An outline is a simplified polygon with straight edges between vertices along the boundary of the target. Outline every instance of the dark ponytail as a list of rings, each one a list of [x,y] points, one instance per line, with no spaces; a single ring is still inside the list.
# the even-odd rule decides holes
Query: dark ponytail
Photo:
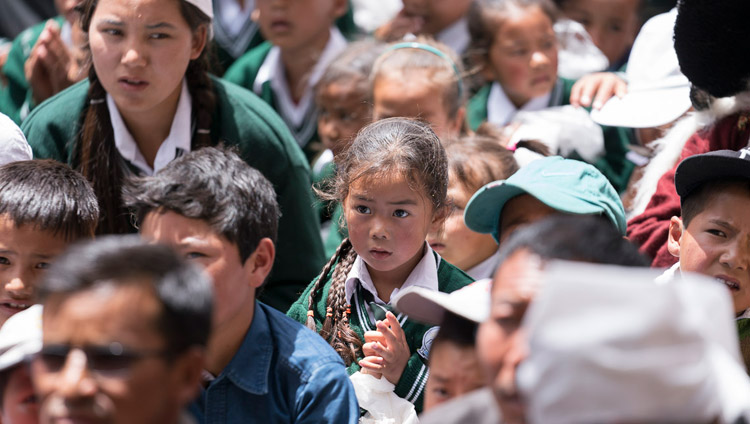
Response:
[[[344,361],[347,367],[357,360],[361,354],[362,342],[349,324],[350,306],[347,301],[345,293],[346,276],[350,271],[357,256],[349,239],[347,237],[338,248],[336,252],[325,266],[310,292],[308,300],[308,315],[306,323],[307,327],[318,332],[314,319],[314,297],[324,284],[329,273],[331,273],[331,284],[326,302],[326,316],[319,334],[332,346]]]

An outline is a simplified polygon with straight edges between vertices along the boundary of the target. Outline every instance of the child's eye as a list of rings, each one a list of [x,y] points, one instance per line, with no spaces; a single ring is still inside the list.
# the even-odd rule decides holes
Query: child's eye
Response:
[[[41,263],[37,263],[35,266],[36,269],[46,269],[49,267],[49,263],[43,262],[39,262]]]
[[[149,34],[149,38],[154,39],[164,39],[169,38],[169,36],[168,34],[160,33]]]
[[[433,393],[439,397],[440,398],[445,398],[449,396],[449,394],[447,390],[445,388],[441,387],[437,387],[433,389]]]
[[[113,28],[108,28],[101,31],[102,32],[105,34],[113,36],[120,36],[124,33],[121,30]]]
[[[10,260],[8,258],[4,257],[0,257],[0,265],[10,265]]]
[[[370,208],[366,206],[360,205],[359,205],[355,207],[357,212],[361,213],[362,214],[369,214],[370,212]]]
[[[718,237],[726,237],[726,233],[720,230],[716,229],[711,229],[707,230],[708,233]]]
[[[398,218],[404,218],[410,215],[409,212],[399,209],[394,211],[393,216],[397,217]]]
[[[618,33],[623,31],[623,27],[621,25],[617,24],[611,24],[608,26],[608,30],[611,32]]]
[[[192,251],[194,252],[189,252],[185,254],[185,258],[190,260],[191,259],[197,259],[206,257],[207,255],[204,254],[200,252]]]

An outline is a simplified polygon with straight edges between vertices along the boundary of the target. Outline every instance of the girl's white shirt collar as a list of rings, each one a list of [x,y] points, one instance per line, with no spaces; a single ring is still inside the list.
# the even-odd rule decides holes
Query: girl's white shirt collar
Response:
[[[121,156],[147,175],[151,175],[163,168],[179,155],[178,150],[188,153],[191,149],[192,101],[185,79],[183,79],[181,92],[176,112],[172,122],[170,132],[166,139],[161,143],[154,161],[154,167],[149,166],[131,134],[127,128],[111,95],[107,94],[106,98],[113,130],[115,144]]]
[[[416,286],[435,291],[439,291],[438,276],[438,267],[441,259],[439,255],[436,255],[429,245],[425,243],[425,251],[423,257],[410,274],[400,288],[394,289],[390,296],[391,300],[402,290],[412,286]],[[347,301],[351,304],[353,295],[356,291],[356,285],[359,282],[363,288],[372,294],[374,299],[378,303],[386,304],[378,295],[364,261],[358,255],[355,260],[351,269],[347,275],[345,285],[345,294]]]
[[[467,49],[471,40],[468,25],[468,18],[463,17],[440,32],[435,36],[436,40],[446,45],[459,55],[463,54]]]
[[[487,121],[498,126],[504,126],[510,123],[515,115],[520,111],[536,111],[546,109],[549,105],[552,93],[551,91],[541,96],[533,98],[523,105],[520,109],[515,107],[504,91],[501,85],[497,82],[492,82],[487,104]]]
[[[492,278],[497,267],[498,267],[500,258],[500,251],[498,250],[489,257],[472,268],[465,272],[476,281],[488,278]]]
[[[296,127],[300,127],[304,122],[309,112],[314,106],[314,96],[313,89],[322,76],[329,63],[342,51],[347,47],[347,41],[336,26],[330,28],[330,37],[316,64],[312,69],[303,96],[297,105],[293,100],[285,76],[284,67],[281,57],[281,50],[277,45],[271,48],[259,70],[253,85],[253,91],[261,96],[264,83],[270,82],[280,114]]]

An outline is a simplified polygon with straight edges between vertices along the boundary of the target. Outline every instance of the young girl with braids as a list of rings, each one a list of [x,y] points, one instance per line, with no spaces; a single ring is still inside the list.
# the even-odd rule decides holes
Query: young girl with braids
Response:
[[[470,283],[471,278],[444,260],[430,248],[425,239],[429,231],[441,225],[447,212],[448,169],[446,155],[440,141],[427,124],[403,118],[389,118],[370,124],[360,132],[350,147],[337,160],[337,174],[333,183],[331,196],[341,201],[349,234],[321,273],[289,310],[288,315],[321,334],[342,357],[351,374],[362,368],[363,372],[379,374],[394,386],[395,393],[415,405],[417,412],[421,411],[424,385],[427,378],[427,361],[431,342],[438,328],[417,323],[402,314],[391,312],[389,303],[393,296],[406,287],[419,286],[444,292],[451,292]]]
[[[178,156],[196,149],[221,143],[236,147],[244,160],[264,174],[275,186],[283,215],[280,221],[278,258],[264,300],[276,308],[285,310],[324,263],[317,219],[310,206],[313,202],[306,159],[281,120],[266,104],[250,92],[209,76],[205,49],[210,35],[212,0],[83,0],[81,23],[88,40],[91,63],[88,79],[70,88],[36,108],[24,122],[23,129],[37,158],[52,158],[71,165],[91,181],[99,200],[102,215],[97,233],[120,233],[133,231],[121,198],[122,181],[129,174],[152,175]]]

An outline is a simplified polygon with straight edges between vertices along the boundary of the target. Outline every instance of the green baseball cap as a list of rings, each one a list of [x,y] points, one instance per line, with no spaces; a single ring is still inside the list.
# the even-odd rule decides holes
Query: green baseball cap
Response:
[[[584,215],[598,214],[608,217],[623,236],[626,231],[626,222],[624,208],[617,192],[602,173],[591,165],[580,161],[554,156],[536,160],[523,167],[507,179],[491,182],[479,189],[472,197],[465,208],[464,219],[469,229],[481,233],[491,233],[496,241],[500,239],[499,222],[502,211],[507,201],[521,194],[529,194],[550,207],[565,213]]]

